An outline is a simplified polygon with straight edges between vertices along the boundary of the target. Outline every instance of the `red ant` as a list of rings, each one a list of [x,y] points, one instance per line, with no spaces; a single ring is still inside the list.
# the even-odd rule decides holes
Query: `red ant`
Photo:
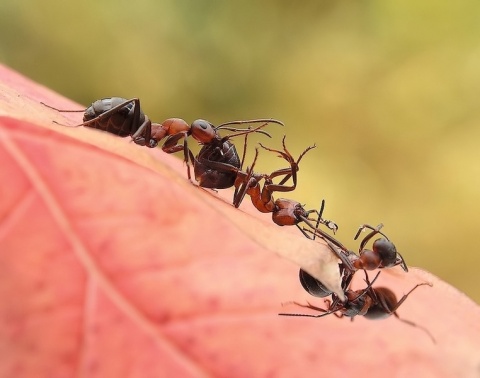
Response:
[[[357,240],[361,232],[366,229],[373,230],[361,241],[359,248],[360,257],[352,262],[356,268],[361,269],[372,270],[378,268],[385,268],[400,265],[405,272],[408,272],[408,268],[403,258],[397,250],[395,246],[388,238],[385,234],[380,231],[384,224],[380,224],[376,228],[366,224],[360,226],[353,240]],[[376,239],[373,243],[372,250],[366,249],[364,247],[372,237],[377,234],[381,234],[384,238]]]
[[[335,232],[338,228],[334,222],[323,220],[320,215],[323,212],[324,200],[320,212],[316,210],[306,210],[299,202],[289,199],[280,198],[274,201],[273,192],[289,192],[295,190],[297,183],[297,173],[299,169],[299,163],[305,154],[316,146],[310,146],[304,150],[296,161],[285,146],[285,135],[282,140],[283,151],[267,148],[260,143],[260,146],[267,151],[278,153],[280,157],[287,161],[291,167],[278,170],[269,175],[247,175],[243,180],[238,195],[234,201],[234,204],[237,208],[247,193],[250,196],[252,203],[257,210],[263,213],[272,213],[272,218],[273,222],[280,226],[295,225],[305,234],[305,232],[297,225],[301,222],[306,222],[311,228],[318,228],[320,222]],[[316,227],[310,222],[314,220],[308,216],[313,213],[317,213],[318,217]],[[277,184],[273,184],[273,179],[281,175],[286,176]],[[286,181],[292,177],[292,186],[284,185]],[[251,169],[253,169],[258,153],[258,149],[253,163]],[[259,186],[262,178],[264,181],[263,187]]]
[[[403,303],[411,293],[419,287],[425,285],[432,286],[432,283],[420,283],[415,286],[398,301],[392,290],[385,287],[372,288],[372,286],[380,273],[380,271],[370,283],[367,275],[365,272],[367,287],[362,290],[345,290],[346,301],[342,303],[335,294],[332,294],[332,301],[326,299],[327,309],[320,308],[309,303],[305,305],[297,302],[290,302],[298,306],[311,309],[322,313],[320,314],[311,314],[281,313],[278,315],[285,316],[312,317],[317,318],[332,314],[341,319],[343,316],[350,317],[352,321],[355,316],[363,316],[368,319],[383,319],[393,315],[401,321],[409,325],[423,329],[435,343],[435,340],[428,330],[411,321],[400,318],[396,311]]]
[[[151,122],[141,109],[139,98],[126,99],[118,97],[111,97],[98,100],[94,102],[87,108],[83,110],[63,110],[52,107],[42,102],[42,104],[52,109],[62,112],[84,112],[83,122],[73,127],[83,126],[97,129],[111,133],[121,137],[131,136],[133,141],[137,144],[153,148],[157,146],[158,141],[169,135],[187,131],[191,127],[184,121],[177,118],[168,119],[161,124]]]
[[[260,129],[269,123],[284,124],[280,121],[272,119],[259,119],[227,122],[215,127],[206,120],[196,120],[190,126],[181,118],[170,118],[161,123],[152,123],[141,109],[139,98],[126,99],[117,97],[96,100],[91,106],[84,110],[61,110],[42,103],[48,107],[61,112],[84,112],[83,123],[75,126],[84,126],[99,129],[122,137],[131,136],[134,143],[151,148],[156,147],[161,139],[167,138],[161,149],[168,153],[173,153],[183,150],[189,180],[191,180],[189,161],[194,165],[196,179],[201,187],[221,189],[233,186],[236,176],[230,172],[219,170],[215,171],[209,170],[207,162],[211,160],[223,163],[236,168],[241,168],[245,157],[245,149],[241,162],[234,145],[228,139],[241,135],[246,135],[253,132],[261,133],[270,137],[268,133]],[[196,159],[188,148],[187,139],[190,135],[202,145],[204,145]],[[262,125],[253,129],[239,129],[226,126],[247,123],[263,123]],[[236,133],[223,137],[218,136],[219,129],[225,129]],[[183,144],[177,143],[184,138]]]
[[[193,122],[188,133],[173,135],[167,138],[165,144],[179,146],[178,141],[183,137],[184,160],[188,167],[188,161],[192,162],[194,169],[195,178],[200,187],[215,189],[225,189],[233,186],[238,187],[238,183],[250,176],[248,172],[243,172],[242,169],[246,153],[247,139],[247,135],[254,132],[258,132],[270,137],[268,133],[260,129],[270,123],[284,124],[274,119],[259,119],[243,121],[232,121],[216,126],[207,121],[199,119]],[[243,155],[241,160],[236,150],[235,146],[229,139],[241,135],[245,135]],[[187,136],[190,135],[203,146],[195,158],[187,145]],[[252,129],[239,129],[226,126],[228,125],[245,123],[262,123],[261,125]],[[218,130],[224,129],[235,132],[223,137],[219,136]],[[190,173],[188,170],[188,177],[190,180]]]
[[[325,287],[321,281],[318,280],[302,269],[299,269],[299,279],[302,286],[310,295],[317,297],[326,297],[331,295],[334,293]],[[333,252],[337,255],[343,263],[340,266],[340,275],[342,279],[341,287],[344,288],[348,287],[353,277],[353,274],[344,274],[350,261],[344,254],[340,254],[337,250],[331,248]],[[322,200],[320,210],[317,212],[318,216],[315,226],[309,223],[307,223],[310,227],[323,235],[324,233],[317,228],[322,221],[322,216],[325,204],[325,200]],[[308,238],[314,240],[316,236],[315,232],[311,232],[311,235],[305,231],[311,231],[309,230],[299,229]],[[331,220],[326,222],[333,223]]]
[[[339,257],[342,256],[341,260],[352,273],[359,269],[372,270],[379,268],[386,268],[400,265],[405,272],[408,272],[408,268],[401,254],[397,251],[395,246],[388,238],[385,234],[380,231],[384,224],[379,224],[376,228],[366,224],[361,226],[354,238],[355,241],[361,232],[366,229],[372,230],[361,242],[359,248],[359,256],[352,251],[348,249],[336,239],[320,230],[316,229],[312,230],[304,230],[322,238]],[[380,238],[374,241],[372,250],[364,248],[370,239],[377,234],[381,234],[385,238]]]
[[[360,269],[367,270],[374,270],[378,268],[386,268],[400,265],[408,273],[408,268],[403,258],[397,251],[395,245],[379,230],[384,226],[381,224],[374,228],[368,225],[362,225],[353,239],[356,240],[361,232],[367,228],[373,230],[360,242],[359,251],[360,256],[349,250],[336,239],[316,227],[310,226],[313,230],[304,229],[303,231],[306,237],[314,239],[317,236],[321,237],[342,262],[340,266],[342,279],[342,287],[348,287],[355,272]],[[332,294],[321,282],[303,270],[300,270],[299,275],[300,282],[302,286],[309,294],[319,297],[325,297]],[[386,237],[375,240],[372,250],[366,249],[364,247],[372,237],[378,233]],[[309,236],[307,232],[313,234],[313,237]]]

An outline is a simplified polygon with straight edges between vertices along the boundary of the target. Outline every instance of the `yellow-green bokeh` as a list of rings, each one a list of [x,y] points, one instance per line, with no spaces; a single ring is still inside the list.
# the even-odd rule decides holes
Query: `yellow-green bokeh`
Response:
[[[316,208],[323,197],[327,202],[327,216],[340,224],[339,238],[353,248],[356,244],[351,239],[360,223],[384,223],[386,231],[410,265],[422,267],[438,275],[480,302],[480,283],[477,271],[480,264],[476,235],[480,217],[480,30],[478,2],[398,1],[241,1],[225,2],[197,0],[80,1],[76,2],[4,0],[0,3],[0,61],[67,96],[87,105],[97,98],[114,96],[142,98],[142,109],[157,122],[170,117],[180,117],[190,121],[202,117],[216,123],[236,119],[275,117],[287,123],[285,128],[269,127],[276,139],[264,143],[279,148],[282,134],[287,133],[287,144],[295,155],[315,141],[318,148],[306,156],[301,165],[298,189],[289,196]],[[261,152],[260,168],[270,170],[283,165],[273,154]]]

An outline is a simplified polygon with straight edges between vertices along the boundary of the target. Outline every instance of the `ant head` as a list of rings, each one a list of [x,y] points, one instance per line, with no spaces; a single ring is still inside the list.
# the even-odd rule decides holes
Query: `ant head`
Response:
[[[379,255],[381,259],[381,263],[383,267],[391,267],[397,265],[397,252],[396,248],[394,244],[388,240],[384,238],[376,239],[373,245],[373,251]]]
[[[216,131],[213,125],[209,122],[205,120],[199,119],[194,121],[191,125],[190,129],[190,133],[196,141],[197,140],[200,144],[210,143],[217,136]]]
[[[371,252],[365,249],[365,246],[374,235],[379,234],[383,236],[383,238],[377,239],[373,244],[373,252],[377,254],[380,257],[381,261],[379,268],[390,267],[400,265],[404,271],[408,272],[408,268],[402,256],[397,251],[395,246],[384,233],[379,230],[383,227],[383,224],[379,224],[376,228],[369,225],[361,225],[358,231],[354,238],[356,240],[362,231],[366,229],[373,230],[360,242],[359,250],[361,257],[365,260],[370,257]],[[369,269],[365,267],[364,269]],[[364,260],[363,264],[365,264]]]

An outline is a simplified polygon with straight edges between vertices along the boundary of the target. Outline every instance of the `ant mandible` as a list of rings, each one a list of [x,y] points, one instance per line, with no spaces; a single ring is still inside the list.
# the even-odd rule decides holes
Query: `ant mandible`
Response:
[[[415,285],[408,293],[404,295],[398,301],[393,291],[385,287],[372,288],[372,286],[380,273],[380,271],[370,283],[366,273],[366,277],[367,287],[362,290],[345,290],[346,301],[342,303],[335,294],[332,294],[332,301],[326,299],[327,309],[315,306],[307,302],[307,305],[296,302],[290,302],[298,306],[321,312],[321,314],[280,313],[281,316],[311,317],[316,318],[323,317],[332,314],[339,318],[345,317],[350,317],[352,321],[355,316],[363,316],[368,319],[383,319],[393,315],[399,320],[411,326],[421,328],[427,333],[434,343],[436,343],[434,338],[427,329],[418,325],[412,321],[400,318],[396,311],[403,303],[411,293],[419,287],[425,285],[432,286],[432,284],[425,282]]]

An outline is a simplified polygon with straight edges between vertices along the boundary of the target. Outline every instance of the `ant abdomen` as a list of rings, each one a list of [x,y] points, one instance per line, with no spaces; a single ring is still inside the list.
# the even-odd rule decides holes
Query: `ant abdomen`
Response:
[[[113,108],[120,106],[122,107],[108,116],[106,120],[100,120],[84,125],[89,127],[109,132],[121,137],[126,137],[132,135],[132,122],[135,103],[119,97],[112,97],[98,100],[92,103],[85,111],[83,119],[83,122],[87,122],[93,120],[102,114],[107,112]],[[142,125],[145,121],[145,115],[140,109],[139,114],[138,125]]]
[[[333,293],[325,287],[320,281],[316,279],[306,272],[300,268],[299,272],[299,276],[300,282],[303,288],[311,295],[317,297],[327,297]]]
[[[398,307],[398,302],[396,297],[392,290],[385,287],[378,287],[373,290],[377,298],[377,302],[370,307],[364,316],[369,319],[383,319],[389,317]]]

